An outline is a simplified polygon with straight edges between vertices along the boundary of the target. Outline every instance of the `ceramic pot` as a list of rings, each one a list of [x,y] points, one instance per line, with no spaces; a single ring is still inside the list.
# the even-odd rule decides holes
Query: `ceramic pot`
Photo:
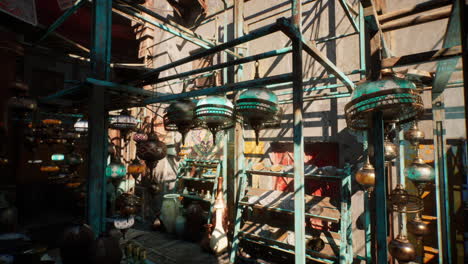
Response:
[[[175,229],[175,221],[179,213],[179,209],[180,203],[178,199],[180,195],[176,194],[166,194],[163,198],[162,206],[161,210],[161,214],[160,218],[167,232],[172,233],[174,233]]]
[[[120,248],[118,240],[113,237],[109,236],[101,236],[92,244],[91,257],[92,258],[91,263],[96,264],[100,264],[104,263],[109,264],[120,264],[122,257],[122,252]]]
[[[175,222],[175,232],[178,238],[182,238],[185,232],[186,220],[186,219],[181,211],[180,211],[178,216],[176,217]]]
[[[74,225],[66,229],[63,234],[62,239],[60,243],[60,254],[63,264],[73,264],[90,263],[90,246],[94,239],[94,234],[90,227],[84,224],[79,225]]]
[[[200,240],[202,236],[203,226],[206,222],[205,223],[204,211],[199,202],[195,201],[194,201],[187,207],[186,212],[186,220],[185,237],[190,241],[198,241]]]

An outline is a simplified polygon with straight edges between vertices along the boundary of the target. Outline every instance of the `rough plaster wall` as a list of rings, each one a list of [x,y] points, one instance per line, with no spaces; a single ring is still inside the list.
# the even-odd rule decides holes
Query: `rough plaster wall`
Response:
[[[327,141],[340,143],[340,164],[347,162],[354,164],[362,161],[362,147],[358,140],[346,128],[343,109],[350,98],[327,100],[304,103],[304,132],[306,141]],[[303,6],[303,34],[307,39],[312,40],[354,32],[338,1],[314,1]],[[394,31],[387,34],[393,57],[440,48],[447,23],[446,19]],[[278,18],[290,16],[289,1],[271,0],[269,1],[249,1],[245,3],[245,23],[247,32],[272,23]],[[316,45],[322,52],[344,72],[359,69],[359,47],[358,36],[356,35]],[[199,47],[159,30],[155,30],[155,38],[160,44],[154,47],[154,68],[187,56]],[[448,109],[446,124],[448,138],[456,138],[465,137],[465,133],[460,121],[462,112],[461,108],[463,99],[461,87],[446,89],[446,101]],[[285,111],[281,128],[261,131],[260,136],[267,150],[271,141],[292,141],[292,108],[290,104],[282,105]],[[276,33],[247,43],[249,55],[290,46],[289,39],[280,33]],[[271,76],[292,71],[291,54],[274,58],[261,60],[260,76]],[[225,17],[223,13],[214,20],[196,29],[197,33],[207,38],[214,37],[221,41],[221,33]],[[321,66],[304,53],[304,79],[327,75]],[[362,193],[356,183],[353,183],[353,225],[362,212]],[[363,232],[354,225],[353,241],[355,253],[364,254]],[[426,115],[420,126],[426,133],[426,138],[432,138],[432,130],[431,115]],[[387,11],[396,10],[407,7],[408,2],[403,0],[392,0],[387,3]],[[192,64],[188,63],[162,73],[161,77],[192,69]],[[167,180],[175,178],[174,172],[166,163],[158,169]],[[253,63],[245,64],[243,80],[253,79]],[[435,63],[408,66],[408,68],[432,71],[436,68]],[[163,92],[177,93],[183,90],[181,85],[174,85],[159,90]],[[210,13],[222,7],[222,1],[211,0],[208,5]],[[228,21],[229,39],[232,39],[232,9],[226,13]],[[304,88],[340,83],[334,80],[329,82],[318,82],[306,84]],[[274,187],[270,177],[263,177],[260,182],[261,187]],[[164,10],[170,10],[170,6],[164,1],[157,1],[154,7]],[[425,91],[424,100],[426,108],[430,109],[430,93]],[[253,130],[245,130],[246,141],[252,141],[254,137]],[[276,93],[291,91],[287,85],[279,89],[274,89]],[[359,80],[359,75],[350,75],[351,80]],[[280,99],[292,98],[290,94],[280,96]],[[460,73],[455,73],[452,79],[459,79]],[[169,135],[168,140],[172,143],[174,139]],[[412,5],[424,1],[412,1]],[[262,160],[268,160],[267,154]],[[165,16],[171,12],[161,13]],[[344,91],[343,87],[337,90]]]

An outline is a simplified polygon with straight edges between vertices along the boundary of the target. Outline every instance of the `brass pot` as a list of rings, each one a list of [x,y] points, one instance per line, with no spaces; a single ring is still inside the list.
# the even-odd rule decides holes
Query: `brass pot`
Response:
[[[362,185],[366,189],[374,186],[375,184],[375,170],[371,163],[370,163],[368,159],[363,166],[363,167],[358,170],[355,175],[355,178],[358,183]]]
[[[414,235],[419,239],[423,238],[421,237],[428,234],[429,232],[429,228],[427,224],[423,222],[419,216],[418,214],[414,219],[410,220],[407,222],[407,226],[408,232],[409,232]]]
[[[423,131],[419,130],[419,129],[416,123],[414,123],[412,127],[404,133],[404,136],[405,140],[409,141],[411,145],[416,146],[418,146],[421,141],[424,140],[425,135]]]
[[[385,161],[391,161],[398,157],[399,153],[398,146],[386,139],[384,142],[384,153]]]
[[[393,240],[389,243],[389,253],[396,259],[400,262],[409,262],[415,260],[416,256],[416,251],[414,245],[410,243],[406,236],[399,234],[397,238]]]

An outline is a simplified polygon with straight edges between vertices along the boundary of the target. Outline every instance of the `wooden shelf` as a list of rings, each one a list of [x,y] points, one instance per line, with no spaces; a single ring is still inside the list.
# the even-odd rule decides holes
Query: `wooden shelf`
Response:
[[[290,172],[275,172],[263,170],[246,170],[247,173],[260,175],[267,176],[285,177],[292,178],[294,177],[294,174]],[[316,174],[312,173],[303,174],[305,178],[323,178],[328,180],[333,179],[338,180],[342,180],[342,179],[347,176],[336,175]]]
[[[320,214],[316,214],[306,213],[306,217],[310,217],[330,222],[338,223],[340,220],[340,210],[331,204],[329,197],[322,197],[318,196],[306,195],[305,198],[305,202],[306,210],[308,211],[314,207],[319,206],[323,208],[323,210]],[[285,203],[284,202],[292,193],[284,192],[270,204],[265,206],[258,204],[249,204],[243,201],[239,201],[239,205],[246,206],[250,206],[254,208],[267,210],[280,212],[290,214],[294,214],[294,210],[292,209],[285,208],[281,205]],[[254,188],[247,188],[247,192],[246,197],[253,196],[261,197],[265,197],[267,193],[273,190],[269,190]]]
[[[187,180],[192,181],[208,182],[214,183],[215,179],[202,178],[186,177],[179,177],[179,179]]]
[[[212,201],[198,196],[186,194],[182,194],[182,193],[178,195],[185,197],[186,198],[187,198],[195,200],[204,201],[209,203]]]
[[[266,237],[256,234],[262,228],[262,224],[250,222],[245,222],[242,228],[239,233],[245,240],[246,238],[251,242],[259,244],[278,250],[294,254],[294,245],[289,245],[286,241],[288,233],[286,229],[281,229],[277,232],[271,237]],[[306,250],[307,258],[322,263],[334,263],[338,260],[339,250],[339,234],[334,233],[333,237],[325,236],[322,232],[321,237],[325,243],[325,247],[319,252],[308,249]],[[306,236],[306,239],[310,239],[312,236]]]

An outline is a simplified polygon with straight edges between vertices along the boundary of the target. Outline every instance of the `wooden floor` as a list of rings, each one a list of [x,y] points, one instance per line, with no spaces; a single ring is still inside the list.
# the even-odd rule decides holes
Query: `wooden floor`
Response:
[[[176,239],[175,237],[165,233],[154,231],[148,231],[143,228],[136,228],[128,230],[125,241],[130,241],[135,244],[143,246],[147,249],[147,256],[149,260],[156,264],[187,264],[191,263],[202,264],[220,264],[229,263],[228,258],[228,254],[226,253],[218,257],[203,251],[198,244]]]

